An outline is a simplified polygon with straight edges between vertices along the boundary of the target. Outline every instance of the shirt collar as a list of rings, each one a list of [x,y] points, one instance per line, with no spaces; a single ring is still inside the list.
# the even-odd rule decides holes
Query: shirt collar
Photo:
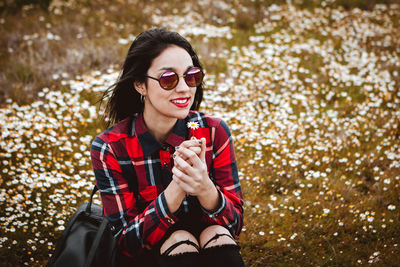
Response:
[[[186,122],[187,118],[183,119],[178,119],[171,132],[164,143],[163,145],[155,139],[150,133],[144,122],[143,113],[141,113],[133,122],[132,129],[134,126],[134,131],[142,148],[144,156],[148,156],[161,149],[164,144],[168,144],[174,147],[179,145],[186,140],[187,136]]]

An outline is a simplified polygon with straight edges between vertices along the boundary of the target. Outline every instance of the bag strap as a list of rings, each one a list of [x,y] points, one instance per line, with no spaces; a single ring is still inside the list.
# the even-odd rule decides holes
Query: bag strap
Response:
[[[215,177],[214,162],[213,156],[214,154],[214,145],[216,129],[215,127],[211,127],[211,130],[210,135],[212,149],[211,154],[211,161],[209,173],[211,179],[214,184],[216,181]]]
[[[91,208],[94,194],[98,191],[98,188],[96,184],[95,184],[92,190],[92,191],[88,204],[86,208],[86,213],[90,214],[91,212]]]
[[[96,255],[96,253],[100,245],[103,235],[109,224],[109,222],[107,218],[106,218],[103,213],[103,218],[90,250],[84,265],[82,266],[86,267],[90,267]],[[91,213],[91,208],[94,194],[98,191],[98,188],[96,184],[95,184],[92,191],[86,210],[85,209],[86,213]],[[114,238],[113,244],[113,248],[111,262],[111,266],[109,267],[114,267],[115,265],[116,251],[116,241]]]
[[[105,218],[103,218],[98,231],[96,235],[90,250],[84,265],[84,267],[90,267],[96,254],[97,250],[99,246],[105,230],[108,224],[108,220]]]

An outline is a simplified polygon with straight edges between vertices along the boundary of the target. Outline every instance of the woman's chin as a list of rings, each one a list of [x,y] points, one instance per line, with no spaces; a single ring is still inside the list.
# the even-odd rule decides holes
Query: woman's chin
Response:
[[[179,119],[184,119],[188,116],[189,112],[189,110],[185,111],[182,111],[176,114],[176,118]]]
[[[178,119],[184,119],[188,116],[190,109],[189,107],[186,108],[178,110],[175,110],[173,113],[174,117]]]

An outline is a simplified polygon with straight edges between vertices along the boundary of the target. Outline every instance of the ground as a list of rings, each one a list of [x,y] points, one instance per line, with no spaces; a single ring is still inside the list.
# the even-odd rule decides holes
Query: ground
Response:
[[[245,224],[239,240],[246,266],[355,266],[359,265],[394,266],[400,262],[400,222],[399,218],[400,198],[400,38],[399,30],[400,5],[396,4],[357,8],[342,6],[331,0],[312,5],[306,1],[216,1],[202,0],[195,3],[172,1],[164,2],[118,1],[108,6],[103,1],[95,5],[80,1],[53,1],[48,13],[29,5],[19,14],[3,13],[0,22],[3,26],[0,81],[4,98],[0,110],[0,237],[0,262],[5,265],[44,265],[55,246],[56,241],[77,206],[88,197],[94,180],[89,155],[91,140],[104,129],[100,121],[102,109],[97,102],[104,90],[117,79],[120,66],[131,42],[138,33],[149,27],[162,26],[179,32],[193,43],[205,67],[205,99],[200,110],[223,118],[232,130],[245,202]]]

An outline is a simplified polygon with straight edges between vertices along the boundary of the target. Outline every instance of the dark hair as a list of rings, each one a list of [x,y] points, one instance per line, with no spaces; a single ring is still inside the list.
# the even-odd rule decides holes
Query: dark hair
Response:
[[[143,111],[144,105],[140,100],[140,94],[135,90],[134,85],[135,81],[144,83],[147,80],[145,76],[152,63],[153,59],[160,55],[165,49],[172,45],[178,46],[186,50],[191,57],[193,62],[193,66],[202,68],[197,55],[188,41],[177,33],[163,28],[155,28],[146,31],[137,36],[130,47],[117,82],[105,91],[100,101],[104,101],[111,92],[112,94],[106,105],[104,120],[107,127],[122,120],[127,117]],[[197,88],[191,110],[198,110],[203,96],[203,88],[201,83]]]

